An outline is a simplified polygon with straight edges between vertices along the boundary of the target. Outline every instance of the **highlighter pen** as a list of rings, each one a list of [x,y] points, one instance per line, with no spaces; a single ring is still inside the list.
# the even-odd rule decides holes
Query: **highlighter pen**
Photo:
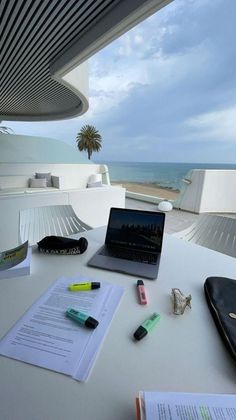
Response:
[[[85,326],[89,328],[94,329],[98,326],[99,322],[95,319],[93,317],[89,316],[86,314],[71,308],[69,308],[66,312],[66,316],[72,319],[77,322],[82,326]]]
[[[87,291],[100,288],[100,282],[87,282],[89,283],[84,283],[72,284],[68,286],[68,289],[71,291]]]
[[[134,334],[134,338],[139,341],[140,340],[147,335],[150,330],[160,321],[160,315],[156,313],[153,313],[150,317],[141,324],[135,332]]]
[[[141,280],[137,280],[137,288],[139,299],[140,304],[142,305],[147,304],[147,298],[146,291],[144,286],[144,282]]]

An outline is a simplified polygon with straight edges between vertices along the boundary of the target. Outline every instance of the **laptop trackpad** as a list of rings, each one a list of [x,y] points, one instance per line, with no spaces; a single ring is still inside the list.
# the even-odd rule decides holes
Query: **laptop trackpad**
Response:
[[[101,255],[95,254],[88,263],[89,266],[91,266],[109,270],[123,273],[142,277],[151,279],[155,279],[157,276],[159,264],[159,257],[157,264],[153,265],[154,264],[147,264],[131,261],[125,259],[109,257]]]

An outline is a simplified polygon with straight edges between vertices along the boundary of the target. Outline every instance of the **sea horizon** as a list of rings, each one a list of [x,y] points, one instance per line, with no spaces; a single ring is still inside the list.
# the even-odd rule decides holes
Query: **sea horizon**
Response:
[[[206,163],[172,162],[146,162],[112,161],[101,161],[95,163],[107,164],[111,182],[127,182],[151,184],[153,186],[179,191],[183,184],[182,179],[187,175],[190,170],[195,169],[236,169],[236,164],[218,163]]]
[[[232,166],[236,166],[236,163],[216,162],[188,162],[180,161],[182,162],[172,161],[165,162],[161,161],[135,161],[115,160],[107,160],[101,159],[103,160],[97,159],[91,159],[95,162],[93,163],[98,163],[105,164],[106,162],[115,163],[145,163],[149,164],[149,163],[168,164],[185,164],[204,165],[219,165]]]

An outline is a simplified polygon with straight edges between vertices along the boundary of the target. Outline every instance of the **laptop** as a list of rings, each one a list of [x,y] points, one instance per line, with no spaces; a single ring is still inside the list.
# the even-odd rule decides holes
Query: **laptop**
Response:
[[[155,279],[157,277],[160,260],[162,245],[165,217],[165,213],[157,212],[117,208],[111,208],[109,218],[106,235],[105,243],[88,262],[89,266],[105,269],[151,279]]]

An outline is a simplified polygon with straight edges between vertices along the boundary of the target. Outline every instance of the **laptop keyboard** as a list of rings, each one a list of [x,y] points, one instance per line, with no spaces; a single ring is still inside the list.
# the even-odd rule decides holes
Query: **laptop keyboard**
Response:
[[[117,258],[124,259],[136,262],[151,264],[156,264],[157,262],[157,255],[155,254],[151,254],[144,252],[137,251],[124,249],[122,248],[103,247],[99,254],[102,255]]]

